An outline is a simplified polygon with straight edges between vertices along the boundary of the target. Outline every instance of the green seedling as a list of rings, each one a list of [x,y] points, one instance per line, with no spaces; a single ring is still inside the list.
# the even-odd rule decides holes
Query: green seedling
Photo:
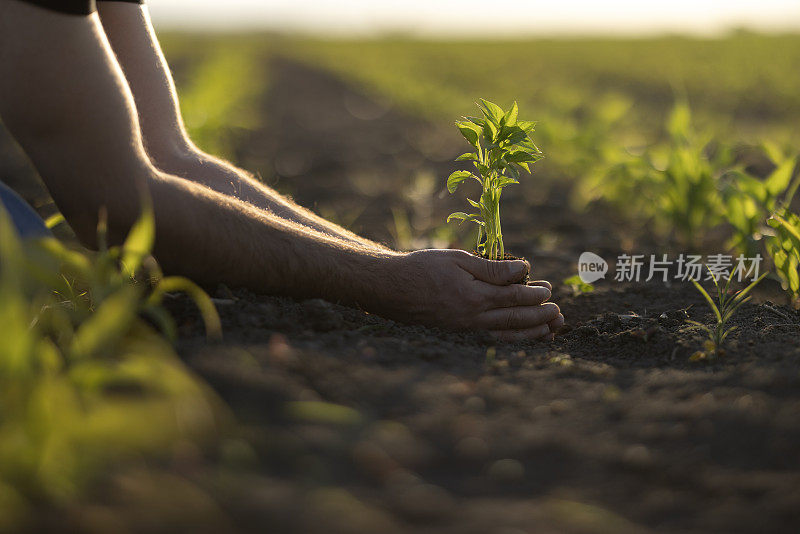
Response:
[[[471,206],[477,209],[478,213],[455,212],[448,216],[447,221],[454,219],[473,222],[478,225],[477,250],[483,257],[496,260],[505,258],[505,252],[500,217],[500,199],[503,188],[509,185],[519,183],[520,171],[530,172],[529,165],[544,157],[529,135],[534,131],[535,122],[518,120],[518,107],[516,101],[507,112],[494,103],[481,99],[478,105],[484,117],[467,117],[455,123],[458,129],[475,150],[461,155],[455,161],[472,161],[476,172],[461,170],[453,172],[447,179],[448,192],[454,193],[460,184],[471,177],[481,185],[481,194],[478,201],[467,199]]]
[[[775,235],[768,238],[765,243],[767,250],[771,257],[784,288],[789,294],[795,307],[800,301],[800,216],[785,208],[774,214],[767,222],[775,231]]]
[[[579,275],[574,275],[563,280],[563,283],[568,286],[569,286],[575,296],[580,294],[593,292],[595,288],[594,284],[587,283],[582,280]]]
[[[203,61],[191,62],[186,85],[182,87],[180,101],[182,114],[191,138],[203,150],[222,157],[234,158],[237,151],[237,142],[242,133],[259,127],[259,120],[263,115],[257,111],[258,96],[265,91],[265,74],[257,48],[249,44],[230,41],[217,43],[211,50],[200,47],[199,52],[204,56]]]
[[[788,209],[800,185],[800,176],[794,173],[798,157],[795,153],[787,155],[775,145],[766,142],[762,148],[775,166],[774,170],[763,179],[751,175],[741,168],[734,169],[728,175],[723,194],[726,205],[725,215],[734,232],[730,247],[752,258],[763,250],[771,259],[786,291],[794,303],[800,302],[800,277],[797,270],[800,264],[800,219]]]
[[[623,151],[608,155],[608,160],[589,176],[589,187],[598,191],[601,197],[630,213],[653,221],[658,232],[666,235],[673,234],[680,243],[691,246],[721,219],[724,208],[717,186],[719,177],[731,168],[732,152],[725,146],[711,143],[713,137],[699,133],[693,126],[691,110],[686,102],[678,100],[667,119],[665,127],[666,141],[648,147],[640,154],[633,154]]]
[[[769,231],[765,226],[765,220],[772,214],[786,206],[790,205],[800,185],[800,175],[793,178],[797,159],[796,155],[786,155],[776,146],[766,143],[763,147],[764,151],[775,166],[774,170],[763,179],[753,176],[740,166],[725,174],[722,192],[725,208],[724,215],[734,231],[728,247],[752,257],[761,251],[760,242]]]
[[[716,289],[717,303],[696,279],[691,281],[707,301],[715,316],[717,322],[711,327],[695,321],[688,321],[701,328],[709,334],[709,338],[705,341],[705,351],[697,351],[690,357],[690,361],[696,361],[715,358],[724,354],[722,347],[725,340],[737,327],[728,325],[735,312],[744,304],[750,300],[749,294],[768,273],[764,273],[741,291],[733,292],[729,289],[732,277],[728,278],[724,285],[720,283],[717,277],[709,270]]]

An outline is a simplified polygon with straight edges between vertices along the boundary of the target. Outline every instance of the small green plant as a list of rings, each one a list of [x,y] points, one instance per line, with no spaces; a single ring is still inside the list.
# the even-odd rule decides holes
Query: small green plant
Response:
[[[793,305],[797,306],[800,300],[800,217],[787,208],[783,208],[769,219],[768,223],[775,231],[775,235],[768,238],[765,243],[768,252],[772,258],[775,268],[782,281],[784,289],[789,293]]]
[[[800,184],[800,175],[792,179],[797,160],[797,155],[786,155],[776,146],[766,142],[762,148],[776,168],[762,180],[740,167],[733,169],[724,175],[722,192],[725,209],[725,217],[733,229],[733,235],[728,247],[752,257],[761,251],[760,241],[770,233],[765,226],[766,219],[784,206],[790,205]]]
[[[748,294],[769,273],[764,273],[742,290],[737,292],[730,291],[731,275],[723,286],[718,278],[708,269],[716,289],[717,303],[696,279],[691,281],[707,301],[715,316],[716,322],[712,328],[696,321],[689,321],[707,332],[709,336],[705,343],[705,350],[696,352],[690,357],[690,361],[696,361],[715,358],[724,354],[722,347],[725,340],[737,327],[728,325],[735,312],[744,304],[750,300]]]
[[[598,168],[581,187],[588,190],[582,194],[587,199],[603,198],[630,213],[652,220],[661,235],[673,234],[679,243],[693,247],[709,228],[720,222],[724,207],[718,189],[719,178],[731,168],[732,152],[724,145],[712,142],[711,135],[700,134],[693,126],[690,106],[684,101],[678,100],[672,110],[665,124],[666,141],[647,147],[643,152],[634,154],[619,150],[606,156],[607,161]]]
[[[795,305],[800,301],[800,277],[797,272],[800,264],[800,219],[788,209],[800,185],[800,176],[794,173],[798,158],[797,154],[787,154],[775,145],[765,142],[763,149],[776,168],[762,180],[751,175],[741,168],[733,169],[726,177],[726,183],[723,189],[723,197],[726,205],[725,216],[733,229],[733,237],[728,246],[753,258],[763,250],[770,257],[784,288]]]
[[[193,52],[202,54],[203,60],[190,62],[185,85],[181,87],[180,105],[186,126],[192,140],[203,150],[220,157],[234,158],[237,152],[237,146],[242,133],[257,128],[264,114],[258,111],[258,96],[266,90],[267,81],[264,64],[258,54],[258,47],[247,43],[230,40],[216,44],[209,49],[201,46]]]
[[[516,101],[507,112],[494,103],[481,99],[478,105],[484,117],[467,117],[455,123],[458,129],[475,150],[461,155],[455,161],[472,161],[477,172],[462,170],[453,172],[447,179],[447,189],[452,195],[463,181],[473,177],[481,186],[481,194],[478,201],[467,199],[471,206],[477,209],[479,213],[456,212],[449,215],[447,221],[454,219],[473,222],[478,225],[477,250],[482,256],[491,259],[505,259],[505,252],[500,217],[500,199],[503,188],[509,185],[519,183],[520,171],[530,172],[529,165],[544,157],[529,135],[534,131],[535,122],[518,120],[518,106]]]
[[[585,282],[580,278],[580,275],[574,275],[565,279],[564,279],[562,283],[570,287],[574,296],[576,296],[580,294],[593,292],[595,288],[593,284]]]

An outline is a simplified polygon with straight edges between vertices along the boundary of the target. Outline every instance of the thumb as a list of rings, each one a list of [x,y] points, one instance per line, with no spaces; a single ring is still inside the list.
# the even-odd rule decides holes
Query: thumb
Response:
[[[530,266],[528,262],[523,260],[489,260],[470,254],[460,263],[463,268],[477,279],[495,285],[508,285],[514,283],[520,282],[530,270]]]

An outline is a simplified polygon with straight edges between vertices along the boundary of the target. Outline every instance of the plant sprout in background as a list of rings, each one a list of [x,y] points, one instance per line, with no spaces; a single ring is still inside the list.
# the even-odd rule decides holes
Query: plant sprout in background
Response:
[[[791,204],[800,183],[800,174],[793,179],[797,158],[796,154],[787,154],[772,143],[766,142],[762,144],[763,153],[775,167],[766,177],[762,178],[753,175],[740,165],[726,173],[723,181],[722,194],[725,205],[725,215],[734,232],[728,247],[753,258],[761,250],[760,242],[765,235],[771,235],[765,220],[772,214]]]
[[[789,294],[794,304],[797,305],[800,300],[800,216],[784,208],[772,215],[768,222],[771,227],[775,229],[775,235],[766,240],[766,246],[785,289]]]
[[[710,276],[714,283],[717,295],[717,303],[696,279],[691,281],[707,301],[715,316],[716,322],[712,328],[695,321],[688,321],[705,330],[709,335],[709,339],[705,343],[705,351],[697,351],[690,358],[691,362],[718,357],[723,355],[722,345],[730,333],[738,327],[728,325],[735,312],[744,304],[750,300],[748,293],[770,273],[764,273],[742,290],[737,292],[730,291],[730,283],[733,276],[729,276],[726,283],[722,285],[717,276],[709,269]]]
[[[696,247],[707,229],[721,222],[724,208],[717,185],[720,177],[732,166],[732,151],[726,146],[714,142],[711,135],[699,133],[693,125],[690,107],[685,100],[677,100],[664,126],[666,141],[647,146],[639,153],[631,153],[621,148],[609,154],[579,187],[584,202],[601,198],[617,206],[625,212],[652,221],[658,234],[671,237],[684,246]]]
[[[585,282],[577,274],[563,280],[562,283],[570,288],[574,296],[576,296],[585,293],[590,293],[594,291],[595,287],[593,284]]]
[[[14,531],[38,503],[65,503],[75,499],[90,480],[116,461],[142,454],[160,454],[174,443],[198,443],[214,441],[223,412],[221,403],[182,363],[170,344],[153,325],[170,337],[175,337],[175,322],[161,304],[166,292],[187,291],[199,307],[210,337],[220,337],[220,321],[211,299],[195,284],[180,277],[162,277],[150,255],[155,233],[154,215],[149,209],[134,226],[121,247],[106,247],[103,216],[99,228],[100,252],[90,253],[70,249],[54,238],[20,241],[6,212],[0,204],[0,322],[4,339],[0,346],[0,531],[7,527]],[[53,217],[50,224],[57,224],[61,217]]]
[[[479,104],[483,117],[467,117],[455,123],[458,129],[475,150],[461,155],[455,161],[472,161],[477,173],[462,170],[453,172],[447,180],[448,191],[453,194],[461,182],[473,177],[481,186],[482,190],[479,201],[467,200],[479,213],[454,212],[446,220],[457,219],[470,221],[478,224],[477,252],[488,259],[505,259],[505,254],[500,217],[500,199],[503,188],[511,184],[517,184],[521,171],[530,172],[529,165],[544,157],[529,135],[536,124],[531,121],[518,120],[518,106],[516,101],[507,112],[494,103],[481,99]]]

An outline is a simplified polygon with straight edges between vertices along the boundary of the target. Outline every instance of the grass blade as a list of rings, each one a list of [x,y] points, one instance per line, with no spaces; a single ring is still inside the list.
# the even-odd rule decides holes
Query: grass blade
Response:
[[[156,304],[160,302],[164,294],[172,292],[179,292],[186,293],[194,302],[201,314],[206,329],[207,337],[214,340],[222,340],[222,332],[221,321],[215,306],[206,292],[196,284],[187,278],[175,276],[171,276],[161,280],[149,300],[149,304]]]
[[[716,304],[706,290],[694,279],[691,279],[692,282],[698,290],[704,297],[713,311],[716,317],[718,322],[722,322],[722,317],[719,309]]]

